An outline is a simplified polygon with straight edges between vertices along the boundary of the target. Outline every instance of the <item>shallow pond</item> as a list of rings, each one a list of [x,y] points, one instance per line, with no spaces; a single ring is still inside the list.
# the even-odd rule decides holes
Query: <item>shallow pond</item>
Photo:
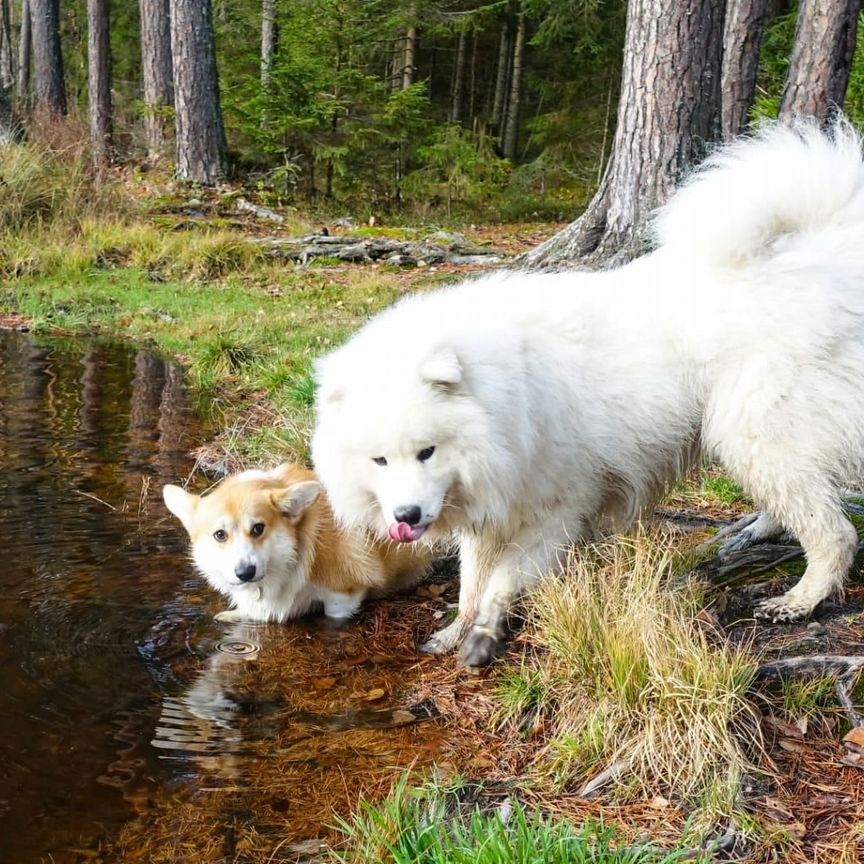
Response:
[[[194,466],[188,452],[206,437],[183,386],[181,371],[151,353],[97,340],[49,340],[0,330],[0,532],[4,559],[0,584],[0,864],[128,859],[137,848],[142,860],[151,860],[160,838],[178,838],[170,814],[182,806],[200,815],[195,844],[215,844],[238,861],[236,813],[241,810],[263,850],[290,839],[313,842],[331,821],[339,800],[356,796],[351,774],[370,779],[370,764],[392,773],[436,751],[442,730],[422,722],[436,711],[416,698],[428,660],[395,649],[381,634],[391,632],[403,648],[417,626],[431,626],[429,607],[422,614],[399,604],[370,612],[357,624],[339,631],[310,622],[278,628],[215,625],[211,613],[222,605],[195,578],[186,555],[185,539],[160,502],[161,484],[185,478]]]

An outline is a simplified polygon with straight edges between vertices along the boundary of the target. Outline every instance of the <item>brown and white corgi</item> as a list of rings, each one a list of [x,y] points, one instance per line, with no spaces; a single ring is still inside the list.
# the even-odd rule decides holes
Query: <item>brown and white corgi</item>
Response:
[[[372,538],[364,530],[342,530],[336,526],[333,514],[314,472],[289,462],[269,471],[250,470],[226,478],[213,491],[199,497],[175,485],[165,485],[162,496],[169,510],[181,521],[190,536],[193,562],[212,587],[230,599],[232,608],[215,616],[222,621],[281,621],[298,617],[321,605],[328,617],[342,619],[353,617],[370,591],[378,594],[410,585],[423,576],[430,557],[419,545],[398,545]]]

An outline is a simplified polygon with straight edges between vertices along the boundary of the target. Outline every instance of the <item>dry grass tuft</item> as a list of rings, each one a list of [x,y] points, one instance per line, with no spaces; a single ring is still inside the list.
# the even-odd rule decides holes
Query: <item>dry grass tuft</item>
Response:
[[[748,764],[741,736],[749,737],[748,748],[757,743],[747,694],[756,664],[746,648],[728,646],[700,617],[701,601],[694,589],[669,587],[676,561],[669,536],[641,529],[634,536],[572,552],[565,576],[547,580],[534,595],[529,611],[537,652],[509,685],[511,715],[530,706],[548,719],[552,734],[543,764],[558,786],[580,783],[613,765],[618,766],[616,788],[619,798],[660,795],[693,805],[705,820],[712,821],[731,814],[740,779]]]

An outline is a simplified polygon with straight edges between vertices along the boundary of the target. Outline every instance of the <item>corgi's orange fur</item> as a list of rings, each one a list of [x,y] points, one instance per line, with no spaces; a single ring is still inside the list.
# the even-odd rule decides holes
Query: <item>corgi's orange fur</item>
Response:
[[[415,546],[397,545],[370,537],[364,530],[340,530],[314,472],[291,462],[270,471],[248,471],[228,477],[209,493],[199,497],[171,484],[164,487],[162,495],[168,508],[182,523],[190,536],[194,564],[212,586],[230,599],[233,608],[216,616],[223,621],[281,621],[299,616],[322,604],[327,617],[344,618],[354,615],[369,592],[384,593],[421,578],[429,561],[429,553]]]

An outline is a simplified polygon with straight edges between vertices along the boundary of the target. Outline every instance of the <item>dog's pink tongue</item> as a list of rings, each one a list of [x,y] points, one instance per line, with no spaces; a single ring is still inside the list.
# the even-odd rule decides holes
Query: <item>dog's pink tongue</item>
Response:
[[[388,532],[391,541],[403,543],[410,543],[419,539],[426,530],[426,526],[412,526],[405,522],[400,522],[389,525]]]

